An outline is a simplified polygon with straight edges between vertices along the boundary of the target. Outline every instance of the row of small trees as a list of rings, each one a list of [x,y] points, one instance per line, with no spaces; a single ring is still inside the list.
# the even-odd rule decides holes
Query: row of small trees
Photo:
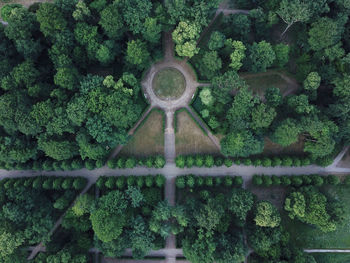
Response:
[[[180,189],[187,188],[185,187],[192,188],[204,186],[210,187],[215,186],[228,186],[226,187],[235,186],[242,186],[243,182],[243,180],[241,176],[233,176],[235,177],[230,176],[220,177],[205,176],[183,175],[185,176],[180,176],[176,178],[176,187]]]
[[[133,168],[139,165],[140,166],[145,166],[149,168],[163,168],[165,164],[165,158],[162,156],[155,156],[153,157],[152,156],[145,158],[127,157],[123,157],[116,159],[112,159],[107,161],[107,165],[109,168],[114,169],[119,168],[117,169]]]
[[[136,186],[140,188],[148,187],[149,188],[154,187],[158,187],[160,188],[164,186],[165,182],[165,177],[162,175],[157,175],[155,176],[149,175],[145,176],[117,176],[119,177],[111,176],[109,177],[105,176],[100,176],[96,183],[97,187],[102,190],[107,189],[126,189],[130,186]]]
[[[220,166],[225,165],[226,167],[230,167],[234,164],[238,165],[243,164],[249,166],[249,165],[258,166],[268,167],[285,166],[289,166],[293,167],[310,165],[311,163],[310,158],[304,157],[296,157],[286,156],[281,158],[279,157],[247,158],[244,159],[240,158],[235,159],[219,157],[215,157],[211,155],[178,155],[175,161],[177,167],[182,168],[190,168],[194,166],[199,167],[206,167],[210,168],[214,166]]]
[[[42,176],[37,177],[15,178],[6,178],[0,181],[0,185],[6,189],[9,189],[13,187],[18,187],[22,186],[36,189],[41,190],[41,189],[46,190],[71,190],[69,189],[79,190],[83,189],[87,183],[87,179],[82,177],[64,177]]]
[[[262,175],[254,175],[252,181],[254,185],[259,186],[263,186],[267,187],[272,186],[295,186],[295,187],[311,185],[313,186],[332,185],[337,185],[341,183],[340,178],[334,175],[323,176],[314,174],[310,175],[299,175],[287,176],[289,175],[280,176],[272,175],[274,176]],[[347,176],[343,183],[349,185],[350,185],[350,176]]]

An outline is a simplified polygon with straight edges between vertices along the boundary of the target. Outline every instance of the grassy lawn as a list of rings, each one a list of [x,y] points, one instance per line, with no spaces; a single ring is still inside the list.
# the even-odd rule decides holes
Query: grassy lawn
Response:
[[[186,111],[181,111],[177,113],[176,122],[176,132],[175,136],[176,142],[176,155],[185,154],[220,154],[219,150],[212,142],[209,137],[205,135],[201,129],[197,124]]]
[[[311,255],[314,257],[317,262],[318,263],[343,263],[350,262],[350,253],[312,253]]]
[[[322,248],[326,249],[329,248],[350,249],[350,186],[338,185],[340,186],[329,186],[322,188],[322,192],[326,194],[330,197],[334,199],[339,200],[345,204],[345,219],[343,224],[337,226],[337,230],[333,232],[328,233],[324,233],[320,231],[315,228],[301,222],[297,220],[289,220],[288,216],[284,215],[285,219],[283,221],[286,227],[289,231],[291,235],[291,239],[298,245],[305,248]],[[350,261],[338,261],[341,262],[350,262]]]
[[[144,157],[152,155],[164,155],[164,132],[163,127],[164,117],[162,113],[158,111],[153,110],[137,130],[131,139],[128,143],[122,150],[120,154],[126,156],[131,156]]]
[[[243,78],[253,91],[253,92],[261,97],[263,97],[265,92],[267,88],[272,87],[274,87],[279,88],[282,94],[286,94],[290,89],[295,89],[295,85],[289,83],[280,76],[280,75],[272,73],[273,74],[266,73],[262,73],[264,74],[241,74],[239,75]]]
[[[153,80],[153,89],[156,95],[157,96],[162,99],[174,99],[178,98],[182,95],[185,90],[186,86],[186,82],[184,77],[182,73],[179,70],[167,68],[160,71],[156,74]]]
[[[262,155],[267,156],[289,155],[303,155],[304,153],[303,149],[304,147],[304,143],[303,138],[300,138],[299,141],[287,147],[284,147],[271,141],[268,137],[265,137],[265,146]]]

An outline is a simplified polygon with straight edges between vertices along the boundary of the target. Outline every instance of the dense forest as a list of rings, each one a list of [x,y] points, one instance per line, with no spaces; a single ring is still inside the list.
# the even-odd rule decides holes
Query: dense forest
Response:
[[[320,0],[305,2],[297,0],[270,1],[233,1],[236,7],[252,9],[248,15],[240,14],[215,17],[221,20],[216,29],[197,45],[200,35],[215,16],[215,12],[220,1],[164,1],[134,0],[112,1],[105,0],[83,1],[56,0],[52,3],[35,3],[27,9],[16,4],[7,5],[2,10],[2,16],[9,24],[0,28],[0,81],[1,85],[0,108],[1,141],[0,156],[1,166],[8,169],[46,168],[51,169],[76,169],[84,166],[92,168],[102,166],[111,149],[128,141],[128,131],[140,117],[146,106],[140,84],[143,72],[156,60],[162,57],[161,32],[171,31],[177,56],[188,57],[199,73],[200,78],[210,80],[213,86],[201,89],[195,107],[213,131],[224,136],[221,142],[222,153],[227,156],[244,157],[263,153],[265,136],[281,146],[286,147],[301,140],[304,146],[304,153],[314,161],[318,160],[320,164],[327,164],[342,144],[350,142],[349,127],[350,42],[348,21],[350,10],[348,2],[343,0]],[[257,73],[265,71],[269,68],[279,69],[293,74],[302,87],[286,97],[272,83],[263,96],[256,96],[238,73],[245,72]]]

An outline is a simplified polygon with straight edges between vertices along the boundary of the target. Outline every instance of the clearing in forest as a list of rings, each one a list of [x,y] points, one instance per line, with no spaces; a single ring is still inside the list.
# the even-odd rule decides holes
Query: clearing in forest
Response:
[[[267,137],[265,137],[265,143],[264,150],[262,154],[264,156],[270,156],[289,155],[303,155],[304,153],[303,148],[304,150],[304,141],[301,135],[298,141],[298,142],[291,144],[290,146],[284,147],[278,144],[273,142]]]
[[[176,154],[179,155],[202,154],[215,154],[220,155],[220,151],[210,139],[202,130],[194,120],[190,116],[187,111],[181,110],[176,113],[176,132],[175,136],[176,144]]]
[[[121,151],[120,155],[129,156],[144,157],[158,155],[164,155],[164,114],[159,110],[152,110],[150,113],[136,131],[128,143]]]

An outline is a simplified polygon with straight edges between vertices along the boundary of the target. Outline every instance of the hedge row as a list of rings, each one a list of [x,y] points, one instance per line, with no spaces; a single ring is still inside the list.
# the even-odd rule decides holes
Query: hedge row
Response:
[[[0,163],[0,169],[13,170],[23,170],[46,171],[63,171],[78,170],[84,168],[91,170],[98,168],[104,167],[106,161],[102,159],[100,160],[94,160],[88,159],[84,161],[80,159],[74,159],[62,161],[56,161],[49,159],[46,160],[38,160],[33,162],[25,163],[14,164],[6,163]]]
[[[187,175],[183,176],[180,176],[176,178],[176,187],[182,189],[186,187],[193,188],[195,187],[206,186],[210,187],[215,186],[221,186],[221,185],[229,187],[232,186],[242,186],[243,182],[243,180],[241,176],[233,176],[235,177],[229,176],[222,177],[202,176]]]
[[[119,168],[117,169],[133,168],[139,165],[140,166],[145,166],[149,168],[163,168],[166,162],[164,157],[162,156],[156,156],[154,157],[141,158],[131,157],[123,157],[116,159],[108,160],[107,162],[107,166],[112,169],[114,169]]]
[[[278,157],[268,157],[249,159],[250,158],[240,159],[235,159],[220,157],[215,157],[211,155],[178,155],[175,161],[177,167],[182,168],[186,167],[189,168],[194,166],[199,167],[206,167],[210,168],[214,166],[220,166],[225,165],[226,167],[230,167],[234,164],[238,165],[242,164],[247,165],[270,167],[283,166],[294,166],[292,167],[310,165],[311,163],[310,158],[304,157],[292,157],[288,156],[280,158]]]
[[[166,178],[162,175],[157,175],[155,176],[149,175],[147,176],[109,176],[110,177],[103,176],[99,177],[99,178],[96,183],[97,187],[102,190],[105,189],[124,189],[128,187],[129,186],[137,186],[141,188],[146,187],[153,187],[155,186],[160,188],[164,186]]]
[[[260,175],[254,175],[252,181],[254,185],[259,186],[265,186],[265,187],[282,185],[283,186],[292,186],[297,187],[305,185],[321,186],[324,185],[336,185],[340,184],[340,180],[338,176],[332,175],[324,176],[314,174],[310,175],[296,175],[290,176],[286,175],[282,176],[278,176],[272,175],[274,176]],[[347,184],[350,184],[350,177],[347,177],[348,179],[343,182]]]
[[[42,189],[47,190],[66,190],[71,189],[80,190],[84,188],[87,184],[87,179],[82,177],[64,177],[42,176],[36,177],[14,178],[6,178],[0,181],[0,186],[6,188],[4,189],[9,189],[13,187],[17,187],[21,186],[30,187],[40,190]]]

